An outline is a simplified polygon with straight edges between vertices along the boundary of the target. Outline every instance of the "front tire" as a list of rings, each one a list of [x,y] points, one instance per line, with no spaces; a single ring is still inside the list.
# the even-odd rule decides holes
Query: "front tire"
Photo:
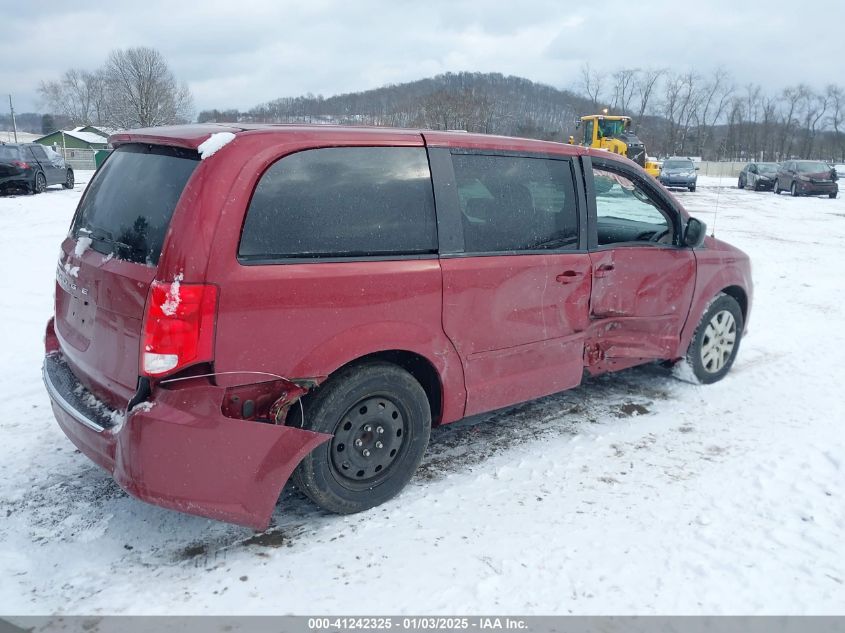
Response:
[[[304,419],[295,419],[300,416],[294,408],[294,423],[305,429],[331,434],[333,438],[307,455],[294,472],[293,482],[317,505],[331,512],[345,514],[360,512],[381,504],[398,494],[414,474],[424,454],[430,436],[431,412],[426,393],[418,381],[404,369],[390,363],[374,362],[343,369],[321,386],[304,403]]]
[[[835,199],[837,197],[837,193],[839,192],[832,192],[829,194],[829,198],[831,199]]]
[[[772,191],[775,195],[779,195],[781,192],[781,190],[779,186],[779,181],[775,180]]]
[[[745,180],[741,175],[738,180],[738,188],[743,190],[746,186],[746,184]]]
[[[796,184],[793,181],[790,188],[790,192],[792,197],[798,197],[799,195]]]
[[[731,296],[721,293],[710,305],[702,317],[696,329],[686,355],[686,363],[691,369],[697,381],[702,384],[710,384],[721,380],[732,367],[740,345],[744,324],[742,311],[737,301]]]
[[[695,192],[696,190],[696,185],[690,185],[688,188],[690,192]]]

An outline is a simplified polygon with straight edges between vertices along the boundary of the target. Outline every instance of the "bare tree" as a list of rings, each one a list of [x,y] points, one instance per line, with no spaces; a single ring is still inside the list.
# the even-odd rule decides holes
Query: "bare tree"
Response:
[[[624,68],[612,73],[614,95],[612,103],[612,109],[616,112],[623,114],[629,114],[631,104],[635,95],[635,86],[641,69],[635,68]]]
[[[663,113],[667,120],[669,131],[666,147],[669,152],[683,154],[686,148],[687,136],[694,120],[700,97],[698,86],[699,76],[692,72],[667,75],[664,85]]]
[[[90,72],[79,69],[69,69],[59,80],[41,81],[38,91],[44,104],[48,107],[51,113],[63,116],[76,125],[100,125],[105,123],[106,103],[106,95],[103,73],[99,71]]]
[[[834,147],[832,157],[845,161],[845,135],[842,130],[843,120],[845,117],[845,91],[841,86],[829,85],[826,90],[830,104],[830,113],[829,120],[834,132]]]
[[[581,67],[580,71],[581,75],[580,86],[592,102],[593,107],[597,109],[601,100],[602,95],[604,91],[605,79],[605,74],[591,68],[589,62],[585,62]]]
[[[808,89],[804,95],[804,141],[802,154],[804,158],[809,158],[813,157],[819,126],[827,111],[829,103],[829,93],[818,94]]]
[[[703,88],[698,111],[696,115],[699,124],[698,137],[698,154],[703,156],[706,148],[712,141],[714,127],[722,118],[727,108],[734,90],[730,80],[730,76],[724,68],[718,68],[712,74]]]
[[[163,56],[155,49],[140,47],[114,51],[109,55],[103,71],[107,95],[107,119],[109,124],[120,128],[147,127],[189,121],[193,113],[192,97],[186,83],[179,84],[170,70]]]
[[[638,73],[635,79],[635,90],[638,97],[638,118],[641,120],[647,111],[650,100],[655,88],[659,81],[666,73],[666,69],[647,69]]]

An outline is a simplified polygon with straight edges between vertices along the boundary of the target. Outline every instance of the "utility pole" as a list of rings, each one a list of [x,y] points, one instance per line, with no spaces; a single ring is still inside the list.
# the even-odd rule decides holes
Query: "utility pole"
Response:
[[[12,96],[13,95],[9,94],[9,98],[10,108],[13,126],[15,142],[16,144],[18,141],[16,123],[14,110],[12,102]]]

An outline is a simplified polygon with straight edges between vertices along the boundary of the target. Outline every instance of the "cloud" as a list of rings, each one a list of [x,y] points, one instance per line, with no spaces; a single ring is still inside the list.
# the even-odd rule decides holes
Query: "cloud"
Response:
[[[547,0],[527,0],[517,3],[453,0],[377,2],[373,0],[351,3],[337,1],[275,2],[271,0],[205,1],[199,11],[194,4],[165,0],[117,1],[79,8],[54,3],[47,12],[37,3],[20,3],[11,16],[5,16],[0,47],[0,90],[14,93],[17,111],[38,111],[37,87],[40,80],[56,78],[70,67],[94,68],[102,63],[110,49],[142,45],[157,48],[165,55],[174,73],[191,86],[198,109],[236,107],[244,109],[273,98],[308,93],[330,95],[416,79],[447,71],[494,71],[521,76],[562,88],[576,86],[580,64],[588,61],[595,69],[611,71],[624,66],[689,68],[705,73],[721,65],[731,71],[739,85],[755,81],[771,92],[802,81],[818,88],[839,78],[835,72],[845,56],[836,28],[818,29],[811,19],[795,20],[792,4],[770,0],[763,5],[722,0],[694,3],[660,1],[635,3],[619,0],[578,4]],[[818,1],[809,9],[828,25],[845,24],[845,2]]]

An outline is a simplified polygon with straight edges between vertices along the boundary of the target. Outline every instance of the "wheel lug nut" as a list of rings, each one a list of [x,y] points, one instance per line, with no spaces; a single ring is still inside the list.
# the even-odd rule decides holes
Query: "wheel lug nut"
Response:
[[[356,439],[354,443],[356,447],[360,447],[363,445],[363,441],[359,438],[360,439]]]
[[[379,449],[383,448],[383,444],[381,441],[377,441],[375,444],[375,447]]]
[[[379,434],[383,434],[384,433],[384,429],[382,426],[378,426],[375,431]]]
[[[370,456],[370,452],[369,449],[364,449],[362,452],[364,457],[368,457]]]
[[[372,431],[372,428],[370,424],[364,426],[364,431],[368,433]]]

